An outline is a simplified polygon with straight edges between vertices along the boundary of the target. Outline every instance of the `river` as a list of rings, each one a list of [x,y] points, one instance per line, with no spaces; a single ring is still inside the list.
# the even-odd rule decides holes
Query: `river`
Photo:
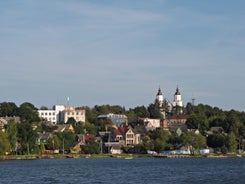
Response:
[[[14,184],[18,183],[25,184],[71,184],[76,183],[83,184],[100,184],[104,183],[127,184],[125,183],[133,184],[137,183],[142,184],[147,183],[151,184],[178,183],[220,183],[224,184],[237,183],[245,183],[245,158],[163,158],[136,158],[129,160],[118,158],[71,158],[67,159],[47,159],[25,160],[16,160],[0,161],[0,183],[7,184]]]

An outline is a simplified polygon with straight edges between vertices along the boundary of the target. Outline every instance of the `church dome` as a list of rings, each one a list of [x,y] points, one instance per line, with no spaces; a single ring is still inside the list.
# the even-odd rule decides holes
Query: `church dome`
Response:
[[[177,88],[175,94],[176,95],[180,95],[180,93],[178,87]]]
[[[159,87],[158,91],[157,96],[162,95],[161,89]]]

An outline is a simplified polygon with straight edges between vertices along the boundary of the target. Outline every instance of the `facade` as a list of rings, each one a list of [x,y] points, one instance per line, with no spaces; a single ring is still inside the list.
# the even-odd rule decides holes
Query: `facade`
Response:
[[[164,101],[164,98],[162,93],[160,87],[159,87],[156,97],[156,99],[159,103],[160,106],[162,106]]]
[[[81,109],[78,110],[74,108],[76,107],[71,106],[57,105],[55,105],[52,110],[38,110],[39,116],[39,117],[44,119],[47,121],[51,122],[55,124],[60,123],[66,123],[69,118],[74,118],[78,123],[78,121],[85,122],[85,110]]]
[[[117,142],[118,142],[122,145],[130,146],[138,144],[141,142],[141,135],[135,131],[129,126],[123,126],[121,127],[120,127],[112,132],[112,139]]]
[[[69,118],[74,118],[76,122],[85,122],[85,110],[81,109],[77,110],[78,109],[74,109],[76,108],[72,106],[65,106],[65,108],[63,112],[64,120],[63,122],[65,123],[67,122]]]
[[[96,118],[101,119],[109,119],[113,122],[112,123],[118,126],[121,126],[122,124],[127,125],[128,123],[128,119],[126,115],[121,114],[117,114],[109,113],[110,114],[106,114],[100,115]]]
[[[174,95],[173,107],[173,111],[174,110],[176,114],[182,114],[183,112],[183,103],[181,97],[181,95],[177,86],[176,91]]]

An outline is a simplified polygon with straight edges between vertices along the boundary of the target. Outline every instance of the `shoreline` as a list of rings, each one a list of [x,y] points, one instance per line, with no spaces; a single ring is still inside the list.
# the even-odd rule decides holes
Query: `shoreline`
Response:
[[[1,155],[0,157],[0,161],[7,160],[26,160],[45,159],[59,159],[78,158],[120,158],[125,159],[132,158],[234,158],[245,157],[245,155],[231,154],[220,154],[200,155],[174,155],[158,154],[154,155],[144,154],[114,154],[116,155],[108,154],[33,154],[31,155]]]

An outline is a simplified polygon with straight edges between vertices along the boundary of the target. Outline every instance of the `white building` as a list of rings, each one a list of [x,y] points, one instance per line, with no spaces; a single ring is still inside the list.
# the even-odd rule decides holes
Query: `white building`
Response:
[[[177,86],[176,91],[174,95],[174,98],[173,107],[180,106],[178,107],[183,107],[183,103],[181,97],[181,95]]]
[[[71,106],[57,105],[55,105],[52,110],[38,110],[39,116],[39,117],[44,119],[55,124],[60,123],[66,123],[69,118],[74,118],[78,123],[78,121],[85,122],[85,110],[81,109],[78,110],[74,108],[76,107]]]
[[[160,106],[162,107],[164,100],[164,98],[160,88],[159,86],[158,92],[156,96],[156,98],[158,101]]]

